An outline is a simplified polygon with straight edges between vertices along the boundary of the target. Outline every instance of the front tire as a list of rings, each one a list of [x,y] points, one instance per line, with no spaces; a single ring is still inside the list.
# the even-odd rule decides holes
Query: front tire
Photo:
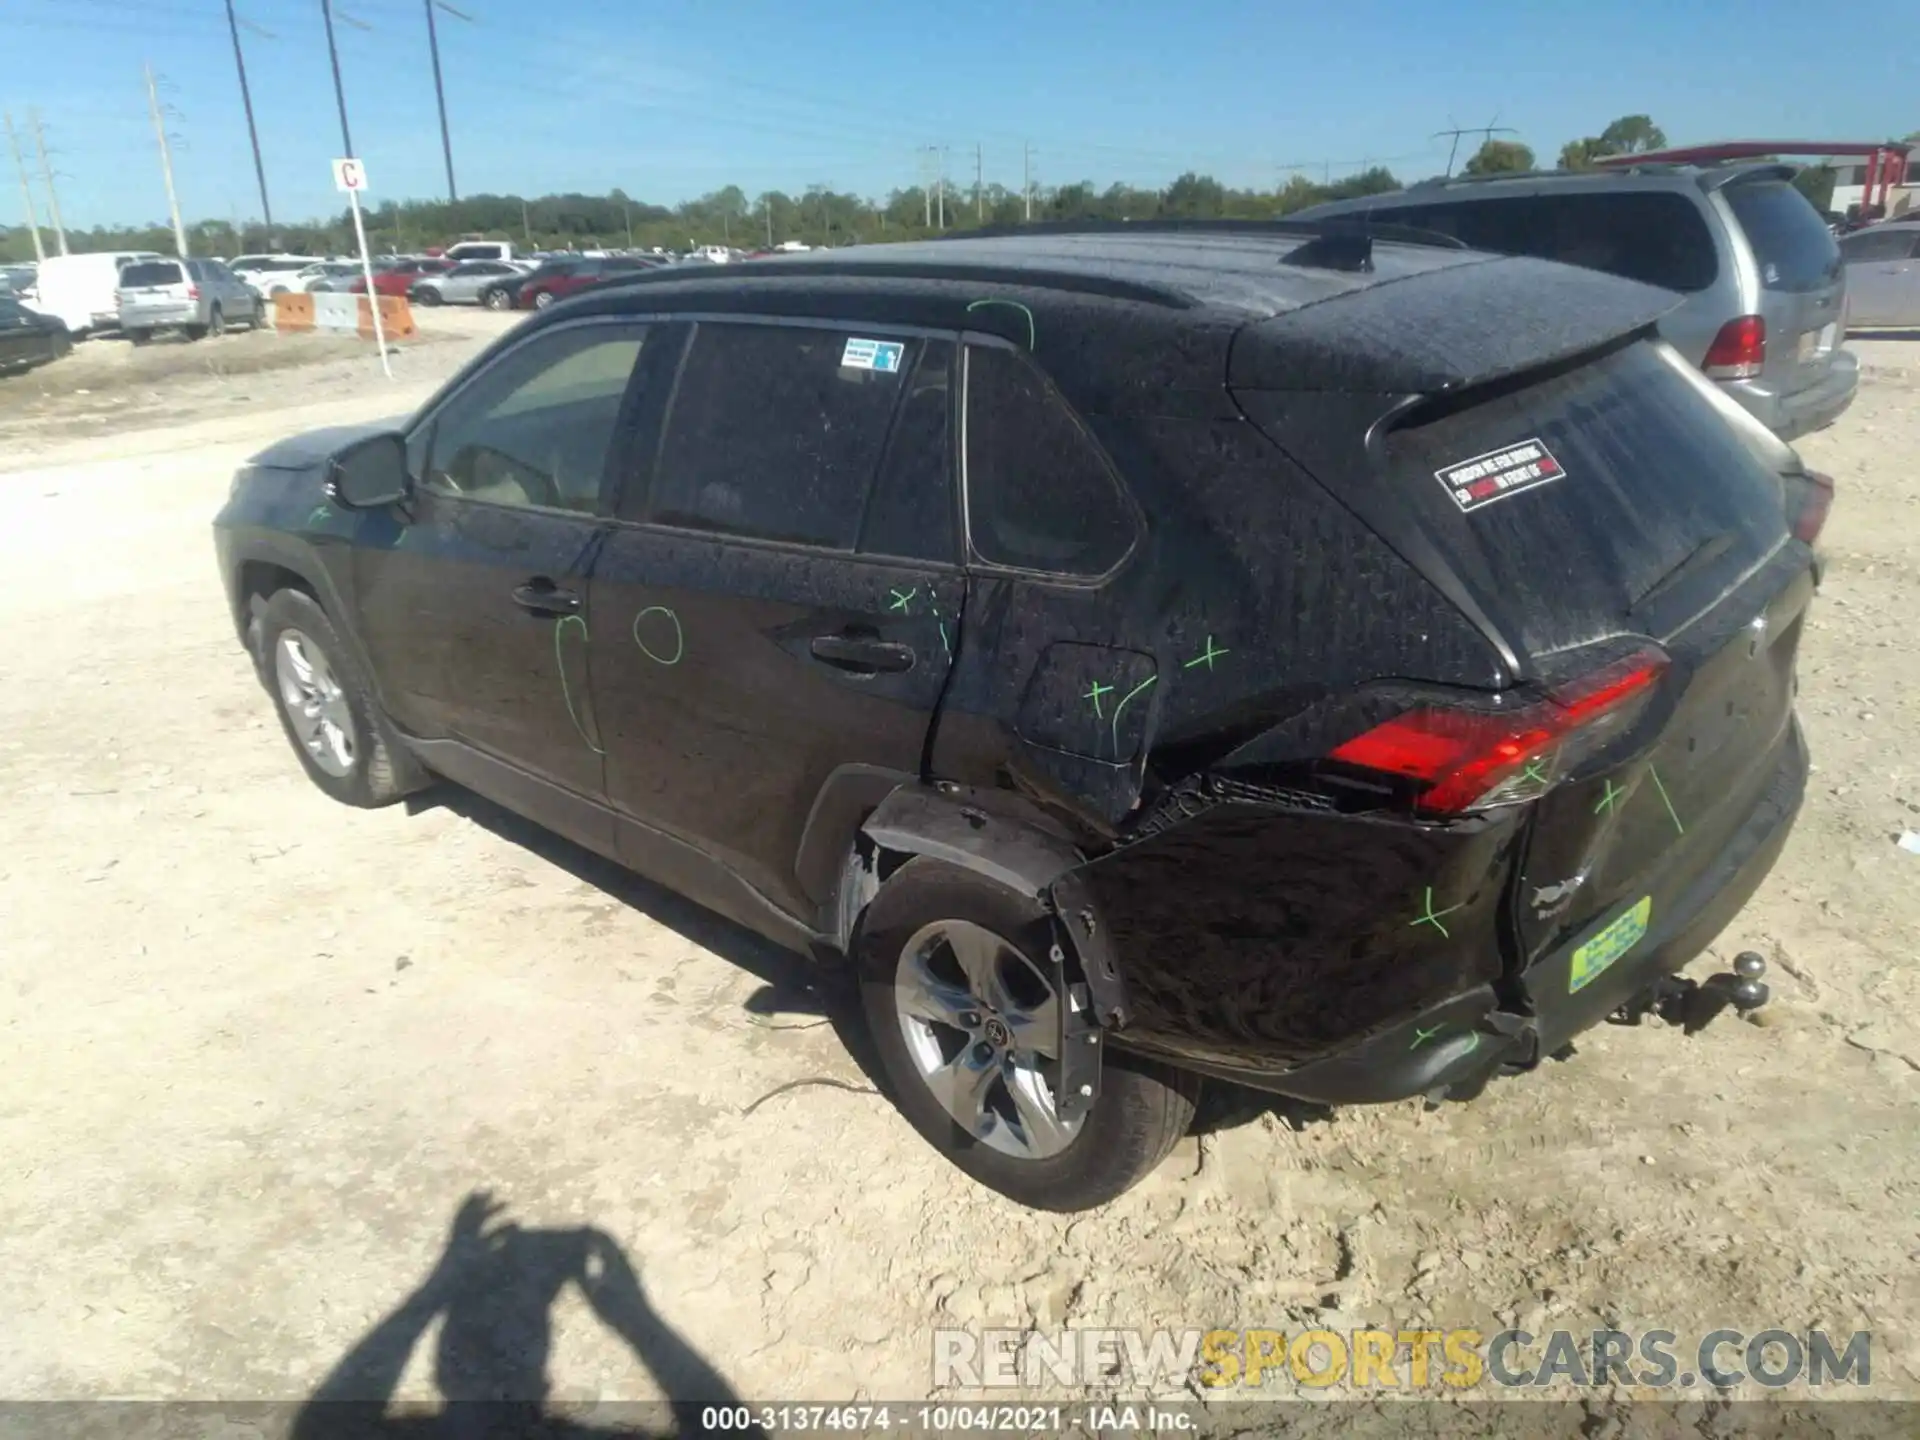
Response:
[[[268,598],[258,613],[258,661],[288,739],[315,786],[342,803],[370,809],[390,803],[417,787],[416,772],[379,714],[353,656],[322,607],[302,590],[282,589]]]
[[[866,1018],[895,1104],[917,1131],[966,1174],[1023,1205],[1050,1211],[1082,1211],[1113,1200],[1151,1172],[1186,1132],[1200,1087],[1196,1077],[1105,1047],[1100,1093],[1088,1113],[1073,1122],[1059,1119],[1053,1097],[1058,1075],[1058,1004],[1050,979],[1051,919],[1037,902],[960,868],[922,858],[911,861],[892,875],[867,910],[855,948]]]
[[[495,288],[487,291],[482,299],[485,308],[495,311],[505,311],[511,309],[513,304],[512,296],[505,289]]]

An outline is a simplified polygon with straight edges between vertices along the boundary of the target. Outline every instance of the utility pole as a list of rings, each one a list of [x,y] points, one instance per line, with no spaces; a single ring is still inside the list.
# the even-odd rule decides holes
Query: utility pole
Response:
[[[523,236],[528,249],[532,250],[533,246],[527,202],[523,198],[521,202],[523,225]]]
[[[64,256],[70,253],[62,219],[58,204],[54,180],[44,141],[44,130],[36,109],[29,110],[29,121],[34,131],[43,178],[47,191],[51,218],[59,253]]]
[[[5,111],[4,116],[9,143],[15,162],[20,184],[22,197],[34,251],[36,263],[44,261],[45,257],[40,231],[34,206],[27,172],[11,119],[10,111]]]
[[[766,228],[766,243],[769,250],[774,246],[770,201],[769,197],[763,195],[762,205]]]
[[[626,243],[629,250],[633,249],[633,236],[631,222],[631,210],[630,203],[623,200],[623,218],[626,236]]]
[[[1031,169],[1032,148],[1030,144],[1023,144],[1023,196],[1026,222],[1032,222],[1032,192]]]
[[[944,233],[946,216],[945,205],[945,180],[950,152],[949,147],[941,146],[938,151],[937,206],[939,231]]]
[[[232,0],[225,0],[225,8],[230,30],[244,111],[249,133],[257,182],[260,194],[269,247],[273,245],[273,224],[259,141],[245,68],[237,21]]]
[[[465,14],[436,0],[424,0],[433,72],[450,202],[458,202],[451,148],[434,11],[437,6],[461,19],[470,20]]]
[[[157,89],[150,64],[143,65],[149,97],[150,111],[157,136],[169,206],[176,242],[177,255],[184,260],[189,256],[189,248],[177,198],[168,139],[157,95]]]
[[[984,222],[983,160],[981,144],[976,142],[976,179],[975,188],[976,210],[976,225]]]
[[[931,145],[921,147],[922,154],[926,157],[922,170],[924,212],[924,228],[933,228],[933,183],[938,165],[938,147]]]
[[[332,16],[331,0],[320,0],[342,133],[344,158],[354,158],[355,154],[351,140]]]

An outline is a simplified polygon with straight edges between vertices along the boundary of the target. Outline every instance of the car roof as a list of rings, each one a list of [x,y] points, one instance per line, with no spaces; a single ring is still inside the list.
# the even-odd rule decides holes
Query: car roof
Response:
[[[876,293],[938,297],[961,285],[990,298],[994,286],[1016,286],[1065,300],[1106,301],[1172,310],[1203,310],[1244,319],[1266,317],[1323,299],[1418,274],[1488,260],[1438,236],[1412,244],[1382,229],[1368,243],[1368,269],[1345,268],[1305,253],[1323,228],[1275,222],[1130,225],[1032,228],[958,238],[797,252],[718,267],[654,268],[602,290],[637,299],[675,291],[690,296],[749,287],[768,293],[827,283],[841,292],[865,285]]]

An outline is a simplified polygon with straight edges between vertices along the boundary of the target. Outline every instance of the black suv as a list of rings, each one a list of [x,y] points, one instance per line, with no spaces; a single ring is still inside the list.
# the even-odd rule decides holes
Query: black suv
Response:
[[[1070,1210],[1108,1200],[1150,1170],[1184,1131],[1202,1075],[1328,1103],[1472,1095],[1605,1018],[1677,1017],[1765,998],[1752,975],[1695,990],[1673,975],[1725,926],[1773,865],[1799,805],[1808,761],[1793,713],[1794,658],[1816,577],[1806,487],[1792,514],[1764,435],[1654,333],[1670,294],[1597,272],[1331,228],[1268,225],[1019,233],[657,272],[562,303],[499,340],[398,431],[327,431],[274,446],[239,473],[215,534],[233,617],[312,780],[343,802],[373,806],[446,776],[795,949],[854,962],[880,1059],[905,1116],[972,1176],[1031,1205]]]

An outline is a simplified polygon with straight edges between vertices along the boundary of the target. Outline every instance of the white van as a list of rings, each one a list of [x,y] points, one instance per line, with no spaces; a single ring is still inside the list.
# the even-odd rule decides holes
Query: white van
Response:
[[[497,261],[511,263],[515,260],[514,249],[511,243],[491,241],[463,241],[448,247],[442,257],[451,262],[460,263],[471,261]]]
[[[99,330],[117,328],[119,316],[117,293],[121,268],[133,262],[164,259],[158,252],[101,252],[47,257],[39,266],[34,308],[60,319],[75,337]]]

